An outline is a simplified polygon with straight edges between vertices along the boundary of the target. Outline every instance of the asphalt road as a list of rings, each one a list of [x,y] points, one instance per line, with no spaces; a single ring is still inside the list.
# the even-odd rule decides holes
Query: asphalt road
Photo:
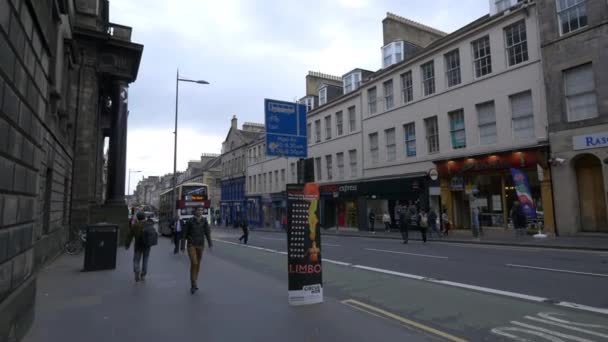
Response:
[[[565,301],[608,309],[608,252],[577,251],[537,248],[430,242],[411,241],[406,245],[397,240],[331,236],[325,234],[322,238],[322,252],[323,258],[439,279],[548,298],[557,301]],[[250,234],[249,244],[286,251],[286,236],[280,233],[254,232]],[[228,229],[216,229],[218,235],[226,235],[236,241],[239,231]],[[419,232],[410,232],[410,236],[419,237]]]

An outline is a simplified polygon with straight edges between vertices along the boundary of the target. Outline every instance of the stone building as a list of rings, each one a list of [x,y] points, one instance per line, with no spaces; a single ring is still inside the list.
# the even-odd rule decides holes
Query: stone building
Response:
[[[45,263],[61,253],[71,227],[78,228],[103,218],[120,224],[117,214],[126,219],[128,213],[124,202],[127,102],[127,85],[135,80],[143,47],[130,41],[131,28],[110,23],[108,0],[0,0],[0,341],[18,341],[31,325],[36,288],[36,274]],[[104,169],[103,144],[105,136],[109,138],[107,201],[103,202],[103,177]]]
[[[540,33],[546,91],[553,180],[554,185],[557,232],[562,235],[569,235],[581,232],[596,233],[608,233],[608,209],[607,204],[608,180],[608,106],[608,4],[605,0],[583,0],[579,1],[539,1]]]

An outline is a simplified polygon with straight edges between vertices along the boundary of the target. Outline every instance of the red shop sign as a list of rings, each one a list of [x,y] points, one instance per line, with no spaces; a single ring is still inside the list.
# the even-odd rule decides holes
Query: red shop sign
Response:
[[[438,169],[441,175],[455,175],[471,173],[478,173],[498,171],[508,170],[510,168],[516,168],[523,169],[535,167],[539,161],[539,156],[537,151],[527,151],[523,152],[516,152],[492,155],[473,158],[446,161],[438,163]]]

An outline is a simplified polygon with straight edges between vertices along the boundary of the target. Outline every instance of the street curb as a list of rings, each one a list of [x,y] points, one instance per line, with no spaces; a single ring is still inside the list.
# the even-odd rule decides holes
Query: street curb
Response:
[[[491,245],[500,246],[523,247],[554,249],[575,250],[608,252],[608,247],[596,247],[578,246],[556,245],[544,245],[528,243],[517,244],[505,242],[493,241],[478,241],[464,240],[434,239],[429,238],[428,241],[442,242],[447,243],[457,243],[477,245]],[[324,235],[339,236],[347,237],[364,238],[384,239],[401,240],[401,237],[396,236],[376,235],[364,235],[349,233],[350,232],[340,233],[322,231]],[[254,228],[250,231],[255,231],[275,233],[286,233],[282,230],[264,229],[256,229]],[[410,238],[410,240],[421,241],[421,238]],[[236,229],[238,228],[225,228],[215,227],[218,228],[227,230]]]

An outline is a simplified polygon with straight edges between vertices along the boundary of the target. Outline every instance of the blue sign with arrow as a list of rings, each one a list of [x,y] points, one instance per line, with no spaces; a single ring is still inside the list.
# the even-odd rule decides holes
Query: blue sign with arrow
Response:
[[[292,157],[303,158],[307,158],[306,110],[306,106],[302,104],[275,100],[265,99],[266,152],[268,156]]]

